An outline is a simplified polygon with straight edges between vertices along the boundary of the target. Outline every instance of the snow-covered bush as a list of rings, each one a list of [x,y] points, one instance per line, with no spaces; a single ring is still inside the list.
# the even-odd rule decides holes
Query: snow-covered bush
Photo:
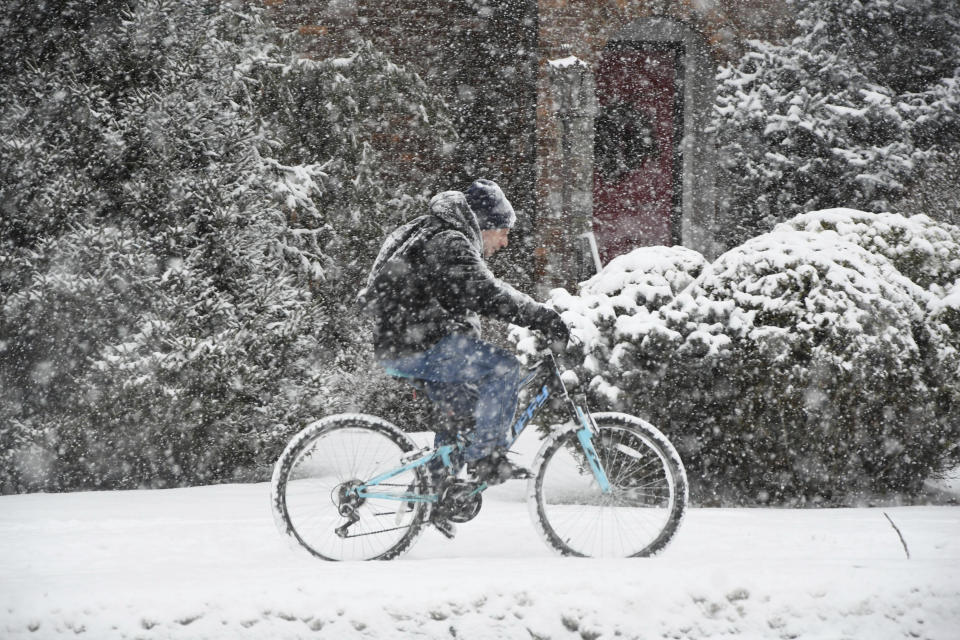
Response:
[[[453,133],[442,107],[415,75],[395,66],[362,41],[343,59],[307,61],[264,20],[261,8],[242,2],[143,0],[116,5],[63,0],[53,3],[16,2],[0,22],[0,37],[12,52],[0,67],[0,360],[0,480],[1,489],[166,486],[262,475],[291,431],[331,409],[354,405],[357,394],[373,385],[361,320],[348,308],[383,235],[425,203],[431,181],[374,146],[388,122],[394,136],[413,135],[435,156]],[[47,26],[49,42],[30,25]]]
[[[917,201],[916,190],[930,188],[955,162],[960,136],[960,5],[952,0],[921,0],[906,3],[895,0],[795,0],[798,36],[786,43],[752,42],[743,58],[720,69],[714,118],[720,162],[721,209],[727,246],[734,245],[798,213],[835,206],[850,206],[870,211],[897,210],[899,201]],[[958,206],[955,189],[949,201],[941,193],[930,216],[946,220]]]
[[[830,209],[799,215],[776,227],[781,230],[790,229],[815,232],[835,232],[843,239],[889,259],[899,272],[935,296],[943,297],[945,287],[951,287],[960,277],[960,258],[956,249],[960,244],[960,228],[932,220],[926,215],[905,216],[888,213],[873,214],[850,209]]]
[[[648,343],[657,342],[659,321],[656,316],[658,311],[695,280],[707,264],[706,259],[696,251],[679,246],[669,247],[654,246],[641,248],[615,258],[600,273],[581,284],[578,295],[572,295],[562,288],[550,292],[549,303],[560,312],[575,338],[570,355],[576,362],[574,386],[583,388],[586,384],[614,405],[619,401],[621,387],[611,381],[609,364],[624,336],[649,327]],[[509,337],[515,342],[522,357],[534,357],[544,345],[541,336],[529,330],[514,328]]]
[[[680,249],[642,248],[617,259],[583,287],[580,297],[554,291],[552,300],[591,354],[572,353],[577,386],[597,405],[640,414],[663,428],[676,442],[704,499],[736,497],[745,501],[834,498],[862,491],[915,491],[929,474],[960,458],[956,444],[960,436],[958,336],[945,320],[955,308],[956,283],[946,286],[945,273],[955,273],[960,255],[960,228],[936,224],[924,216],[909,217],[834,210],[800,216],[725,253],[709,266]],[[650,285],[676,270],[682,255],[688,276],[697,278],[681,289]],[[653,262],[649,279],[623,277],[621,264]],[[530,353],[536,345],[519,331],[520,347]]]

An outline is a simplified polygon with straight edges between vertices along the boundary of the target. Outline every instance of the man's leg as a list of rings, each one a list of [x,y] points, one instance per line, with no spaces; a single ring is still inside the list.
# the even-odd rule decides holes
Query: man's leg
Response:
[[[483,341],[469,336],[455,334],[444,338],[426,352],[383,363],[385,367],[431,382],[460,384],[464,386],[464,393],[475,393],[477,398],[474,414],[476,428],[464,453],[465,461],[470,462],[487,456],[509,443],[508,430],[516,409],[522,370],[520,362],[510,353]]]
[[[465,462],[471,462],[489,455],[509,442],[508,430],[516,409],[521,377],[521,366],[516,357],[504,350],[478,339],[462,335],[453,335],[443,339],[428,353],[428,359],[433,366],[446,374],[446,381],[464,384],[475,388],[477,399],[474,415],[476,427],[464,452]]]

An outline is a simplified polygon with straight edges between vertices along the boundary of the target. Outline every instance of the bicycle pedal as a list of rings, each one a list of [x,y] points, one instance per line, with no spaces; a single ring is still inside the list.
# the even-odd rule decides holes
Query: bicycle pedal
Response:
[[[431,519],[430,523],[433,527],[448,539],[453,539],[456,534],[456,526],[448,520],[444,519]]]
[[[525,468],[520,467],[515,470],[508,479],[523,479],[528,480],[534,477],[531,471]]]
[[[481,461],[473,467],[470,471],[473,477],[479,482],[484,482],[491,485],[495,485],[500,484],[509,480],[520,479],[529,479],[533,477],[532,472],[525,468],[515,464],[505,459],[500,459],[492,462],[488,461]]]

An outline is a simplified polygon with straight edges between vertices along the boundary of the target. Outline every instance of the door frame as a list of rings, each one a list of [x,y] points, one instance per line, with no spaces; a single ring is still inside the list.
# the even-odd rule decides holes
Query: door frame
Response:
[[[717,62],[702,33],[691,24],[661,15],[636,19],[614,33],[606,43],[613,46],[630,46],[633,42],[642,47],[668,47],[677,51],[680,61],[677,73],[680,85],[677,98],[681,112],[675,123],[678,133],[674,158],[676,167],[673,179],[681,185],[675,192],[673,214],[677,216],[676,224],[671,224],[674,243],[697,251],[712,260],[724,249],[716,239],[716,191],[715,180],[717,157],[711,125],[716,83]]]
[[[672,52],[674,56],[675,79],[673,113],[673,148],[671,172],[670,234],[672,245],[681,245],[683,240],[683,160],[685,100],[686,49],[684,41],[644,40],[616,38],[608,41],[601,52],[601,56],[619,50]]]

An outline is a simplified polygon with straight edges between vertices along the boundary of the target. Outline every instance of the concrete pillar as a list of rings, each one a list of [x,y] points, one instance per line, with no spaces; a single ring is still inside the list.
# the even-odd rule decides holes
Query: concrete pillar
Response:
[[[559,136],[559,149],[554,161],[542,168],[541,182],[549,186],[548,192],[541,202],[541,218],[539,224],[543,253],[541,257],[543,274],[540,286],[544,291],[556,287],[563,287],[574,293],[578,282],[588,277],[595,271],[594,256],[586,234],[590,233],[593,207],[593,156],[594,120],[597,109],[594,79],[588,64],[572,55],[548,62],[548,69],[552,103],[551,116]]]

